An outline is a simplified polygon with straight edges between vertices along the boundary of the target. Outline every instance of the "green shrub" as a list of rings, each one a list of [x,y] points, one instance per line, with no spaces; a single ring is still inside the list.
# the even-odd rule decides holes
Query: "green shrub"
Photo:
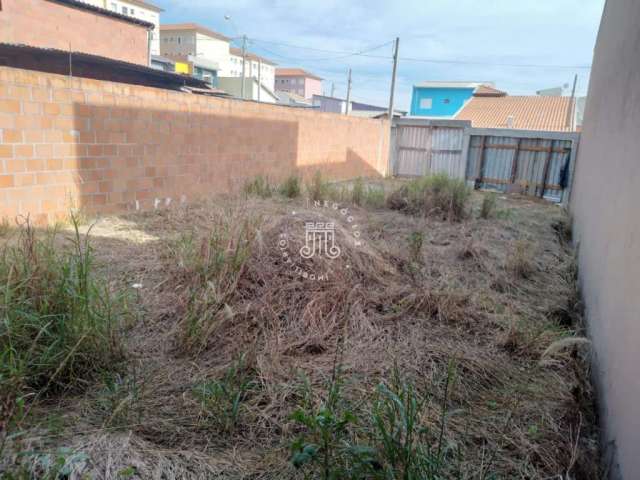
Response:
[[[225,372],[221,379],[203,382],[194,387],[193,393],[200,405],[201,411],[200,416],[206,424],[211,424],[223,431],[230,432],[235,429],[242,413],[243,404],[250,392],[255,386],[252,373],[247,367],[244,355],[241,355]]]
[[[492,217],[495,215],[497,200],[497,194],[493,193],[485,193],[482,202],[480,212],[480,218],[487,219]]]
[[[290,176],[280,185],[279,189],[279,193],[284,196],[288,198],[296,198],[300,196],[301,190],[300,179],[296,176]]]
[[[453,376],[453,368],[451,364],[448,369],[440,418],[434,430],[423,424],[429,397],[422,396],[412,383],[404,380],[396,367],[390,382],[380,382],[373,397],[361,403],[360,408],[355,408],[343,395],[339,376],[332,382],[326,400],[318,409],[313,409],[307,402],[305,408],[298,408],[291,417],[303,428],[303,434],[293,442],[291,462],[296,468],[305,471],[305,478],[336,479],[375,479],[438,480],[451,477],[447,475],[452,471],[452,450],[445,445],[444,432],[447,413],[448,392]]]
[[[450,178],[445,174],[438,174],[413,180],[398,189],[390,195],[387,203],[389,208],[399,210],[409,214],[428,216],[439,216],[450,221],[460,221],[466,217],[468,201],[471,195],[471,190],[463,180]]]
[[[267,178],[260,175],[251,180],[246,182],[244,186],[243,190],[245,194],[250,195],[257,196],[263,198],[268,198],[272,196],[273,192],[273,188],[270,184]]]
[[[27,224],[19,230],[19,243],[4,246],[0,254],[0,310],[2,317],[0,330],[0,390],[36,391],[40,394],[53,390],[63,390],[85,386],[87,381],[106,369],[111,368],[122,355],[117,330],[121,304],[110,293],[107,287],[93,276],[93,256],[88,236],[81,236],[76,223],[72,250],[59,251],[55,246],[56,231],[37,236],[31,225]]]

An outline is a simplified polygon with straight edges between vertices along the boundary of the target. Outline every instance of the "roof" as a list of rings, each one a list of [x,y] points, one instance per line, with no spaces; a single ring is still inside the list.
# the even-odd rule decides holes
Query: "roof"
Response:
[[[141,0],[124,0],[128,3],[157,12],[163,12],[165,11],[161,8],[149,2]]]
[[[247,51],[245,54],[246,59],[256,61],[260,61],[267,64],[275,66],[277,64],[272,61],[266,58]],[[234,47],[230,47],[230,53],[238,57],[242,57],[242,49]]]
[[[305,105],[311,107],[312,105],[312,101],[303,97],[292,92],[280,91],[275,91],[275,94],[279,101],[279,102],[287,104]]]
[[[322,78],[315,75],[303,69],[299,68],[277,68],[275,74],[276,77],[281,76],[289,77],[292,76],[298,77],[300,76],[319,80],[323,80]]]
[[[11,67],[64,75],[69,75],[71,62],[71,72],[75,77],[88,78],[174,90],[179,90],[185,87],[207,88],[208,84],[201,80],[191,77],[155,69],[145,66],[79,52],[72,52],[56,49],[48,49],[24,45],[19,45],[0,43],[0,65]]]
[[[182,23],[178,24],[160,24],[160,31],[195,31],[204,35],[224,41],[229,41],[230,38],[196,23]]]
[[[60,4],[69,7],[89,11],[96,14],[116,19],[122,21],[142,26],[148,29],[155,29],[155,24],[148,22],[129,16],[121,14],[117,12],[94,6],[90,4],[77,0],[47,0],[47,1]]]
[[[567,112],[571,104],[571,97],[516,96],[505,96],[503,97],[472,97],[454,118],[458,120],[470,120],[474,128],[510,128],[532,130],[557,131],[572,131],[566,127]],[[512,117],[512,125],[508,125],[508,117]]]
[[[493,87],[493,82],[461,81],[425,81],[415,85],[413,85],[417,88],[466,88],[464,89],[472,88],[476,88],[482,85]]]
[[[480,85],[474,91],[473,95],[477,97],[502,97],[507,95],[507,93],[503,91],[499,90],[487,85]]]

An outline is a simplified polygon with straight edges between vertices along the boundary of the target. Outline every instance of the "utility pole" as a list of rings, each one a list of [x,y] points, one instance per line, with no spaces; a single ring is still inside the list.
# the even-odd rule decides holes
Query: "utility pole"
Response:
[[[391,84],[389,105],[388,116],[391,125],[393,121],[394,105],[394,95],[396,79],[398,58],[399,42],[399,36],[395,40],[393,60],[393,66]]]
[[[349,116],[350,104],[351,93],[352,79],[352,71],[350,67],[348,70],[347,97],[346,98],[346,107],[345,114]]]
[[[333,81],[331,84],[331,92],[330,96],[333,97],[334,97],[335,93],[335,84]]]
[[[246,35],[242,35],[242,68],[241,91],[241,98],[244,99],[245,97],[245,73],[246,51],[246,47],[247,39]]]
[[[575,94],[577,83],[578,76],[579,75],[575,74],[573,84],[572,91],[569,104],[567,110],[565,125],[568,129],[572,127],[572,114],[574,110]]]
[[[261,92],[262,86],[261,79],[261,75],[262,67],[261,58],[258,58],[258,88],[257,101],[260,102]]]

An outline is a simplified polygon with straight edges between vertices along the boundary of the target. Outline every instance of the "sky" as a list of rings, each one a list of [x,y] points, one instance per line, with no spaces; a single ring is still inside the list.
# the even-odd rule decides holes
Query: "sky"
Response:
[[[352,68],[352,96],[354,100],[384,106],[388,105],[392,67],[393,40],[400,37],[396,97],[396,107],[408,110],[413,85],[423,81],[443,81],[448,80],[493,82],[495,87],[514,95],[532,95],[540,89],[572,84],[574,75],[578,73],[577,94],[586,95],[590,67],[604,0],[282,0],[150,0],[165,10],[161,17],[161,23],[195,22],[236,39],[237,47],[243,34],[247,36],[249,50],[276,62],[278,66],[303,68],[323,78],[323,88],[328,95],[334,87],[335,96],[346,97],[347,69]]]

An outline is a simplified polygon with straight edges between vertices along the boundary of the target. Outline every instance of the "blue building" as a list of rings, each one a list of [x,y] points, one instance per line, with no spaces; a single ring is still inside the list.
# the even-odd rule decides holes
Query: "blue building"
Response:
[[[469,99],[474,96],[503,96],[507,93],[492,88],[491,82],[463,82],[450,81],[446,82],[424,82],[413,87],[410,116],[419,116],[443,118],[452,118],[459,112]]]

